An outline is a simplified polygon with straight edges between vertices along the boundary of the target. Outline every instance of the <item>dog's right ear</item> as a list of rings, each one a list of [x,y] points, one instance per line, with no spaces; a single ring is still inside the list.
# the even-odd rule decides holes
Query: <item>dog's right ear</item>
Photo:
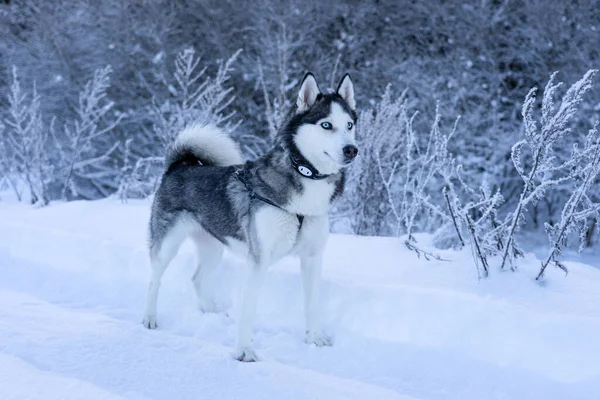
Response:
[[[356,110],[356,104],[354,96],[354,89],[352,81],[349,74],[347,72],[341,80],[336,91],[346,102],[352,110]]]
[[[297,112],[300,113],[304,112],[311,108],[314,104],[320,92],[318,85],[312,73],[308,72],[304,77],[298,94],[297,103]]]

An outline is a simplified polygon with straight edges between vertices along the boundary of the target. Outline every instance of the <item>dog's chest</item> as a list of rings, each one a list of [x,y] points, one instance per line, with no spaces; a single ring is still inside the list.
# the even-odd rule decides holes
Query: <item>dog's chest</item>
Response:
[[[292,213],[308,216],[314,216],[327,214],[329,209],[331,199],[335,189],[335,184],[330,182],[327,180],[313,180],[303,179],[303,190],[299,192],[294,191],[291,196],[289,201],[285,208]]]
[[[299,234],[300,223],[296,215],[291,214],[271,206],[264,206],[255,214],[255,225],[256,239],[261,259],[268,263],[273,262],[284,256],[290,252],[296,244]]]

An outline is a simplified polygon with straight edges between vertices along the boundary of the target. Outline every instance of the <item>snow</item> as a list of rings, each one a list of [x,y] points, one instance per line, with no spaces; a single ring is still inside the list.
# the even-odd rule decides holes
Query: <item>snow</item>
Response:
[[[499,260],[491,260],[491,277],[479,281],[469,251],[441,251],[442,256],[451,262],[425,261],[404,248],[401,239],[332,235],[324,258],[324,294],[326,327],[336,340],[332,348],[318,348],[304,344],[302,293],[297,261],[285,258],[270,270],[260,303],[254,341],[261,363],[243,364],[232,359],[239,289],[245,272],[245,263],[227,254],[222,267],[212,279],[219,288],[217,302],[225,312],[205,315],[196,310],[194,294],[190,279],[194,269],[194,248],[186,242],[165,275],[159,300],[159,330],[149,332],[140,325],[149,272],[146,250],[146,227],[150,202],[137,200],[124,205],[114,200],[59,203],[37,209],[8,201],[0,202],[0,399],[108,399],[403,399],[435,400],[526,399],[593,399],[600,390],[600,270],[580,262],[568,261],[569,275],[553,269],[548,270],[545,286],[534,283],[540,262],[530,253],[515,273],[498,271]],[[419,236],[419,245],[428,246],[429,236]]]

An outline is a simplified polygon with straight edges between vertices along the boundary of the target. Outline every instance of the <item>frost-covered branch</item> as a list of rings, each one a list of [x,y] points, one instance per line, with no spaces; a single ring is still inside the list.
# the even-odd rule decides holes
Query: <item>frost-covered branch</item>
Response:
[[[102,192],[101,184],[97,180],[101,178],[115,175],[117,169],[106,165],[111,155],[118,146],[116,142],[106,149],[98,150],[98,139],[110,132],[121,122],[122,114],[115,117],[108,114],[115,104],[107,98],[107,90],[110,85],[110,74],[113,69],[109,66],[95,70],[92,80],[86,83],[84,89],[80,92],[76,120],[71,124],[64,125],[65,144],[62,148],[62,159],[64,176],[61,198],[65,201],[69,196],[73,198],[82,195],[81,191],[82,185],[91,185]]]
[[[377,163],[378,170],[380,179],[384,186],[389,204],[391,210],[396,220],[395,236],[399,236],[401,227],[402,219],[393,200],[394,196],[391,189],[392,182],[398,165],[398,161],[394,162],[387,178],[383,170],[380,154],[376,154],[375,156]]]
[[[406,108],[406,104],[402,104],[398,114],[404,126],[405,140],[405,148],[398,154],[404,156],[389,161],[385,173],[380,154],[375,154],[379,180],[383,185],[388,203],[396,222],[395,235],[398,236],[402,227],[407,237],[405,245],[419,255],[432,256],[437,259],[441,259],[416,247],[414,234],[415,224],[417,216],[428,210],[444,218],[449,218],[439,208],[430,202],[430,192],[431,182],[446,162],[447,146],[448,142],[455,132],[457,123],[448,135],[443,135],[440,130],[440,117],[439,108],[436,108],[436,116],[429,133],[426,145],[422,148],[417,138],[413,123],[417,114],[416,113],[409,117]],[[402,185],[401,196],[397,196],[392,189],[398,165],[403,165],[404,170],[404,181]],[[396,197],[399,201],[399,205],[396,204]]]
[[[415,219],[429,202],[432,179],[445,167],[448,160],[448,153],[447,149],[448,143],[455,133],[460,117],[456,120],[452,130],[448,135],[442,135],[440,128],[441,115],[437,104],[435,118],[429,133],[427,143],[423,151],[420,147],[413,126],[415,116],[409,118],[405,117],[407,138],[406,157],[406,173],[402,197],[404,224],[409,241],[414,242]]]
[[[129,198],[145,198],[154,193],[158,185],[160,177],[163,171],[164,157],[148,157],[138,158],[132,165],[131,149],[132,139],[128,139],[125,144],[124,162],[120,174],[120,185],[115,196],[125,203]]]
[[[562,253],[563,248],[567,245],[569,236],[574,230],[579,229],[582,244],[583,246],[588,228],[586,222],[588,218],[592,217],[596,219],[600,217],[600,203],[595,203],[589,198],[588,193],[600,175],[600,137],[598,133],[598,124],[589,132],[585,146],[581,151],[574,151],[573,159],[577,160],[575,168],[569,172],[569,176],[577,185],[563,207],[559,223],[555,225],[546,224],[546,229],[551,245],[548,255],[542,262],[540,271],[536,279],[542,280],[546,269],[551,263],[567,273],[567,269],[558,258]]]
[[[489,263],[488,258],[498,252],[496,231],[495,217],[499,206],[503,200],[499,192],[492,193],[485,181],[481,183],[479,190],[475,190],[466,183],[461,174],[462,165],[455,166],[455,158],[446,151],[443,157],[446,161],[440,171],[446,185],[442,192],[445,198],[449,213],[451,217],[453,227],[460,244],[464,246],[463,236],[468,238],[473,257],[479,277],[487,277],[489,273]]]
[[[360,155],[347,173],[347,188],[335,211],[335,215],[352,215],[347,228],[356,234],[363,235],[394,235],[398,230],[399,222],[397,217],[393,217],[394,209],[401,217],[400,202],[394,197],[391,203],[387,192],[396,193],[400,185],[398,177],[402,172],[403,154],[406,138],[404,127],[403,105],[406,99],[406,91],[395,97],[389,85],[380,100],[372,109],[368,109],[360,113],[357,128],[357,144],[360,150]],[[389,181],[389,188],[382,186],[382,181]],[[398,168],[394,170],[394,165],[399,161]]]
[[[297,68],[292,64],[292,60],[299,49],[310,42],[306,40],[307,32],[290,29],[286,16],[274,14],[262,16],[266,20],[260,30],[264,36],[262,48],[256,61],[258,75],[256,79],[262,93],[264,104],[263,113],[268,129],[268,139],[273,140],[286,116],[295,98],[295,91],[298,84]]]
[[[0,120],[0,190],[6,189],[6,185],[12,189],[19,201],[21,201],[22,191],[19,186],[18,177],[15,170],[15,158],[13,152],[9,147],[7,135],[8,135],[8,131],[3,123]]]
[[[152,194],[156,188],[163,170],[164,151],[171,146],[179,132],[187,126],[194,123],[218,125],[228,133],[232,133],[240,123],[231,121],[235,113],[229,108],[235,98],[231,89],[227,87],[233,67],[232,66],[240,54],[241,49],[234,53],[228,60],[219,62],[216,73],[210,77],[207,66],[201,66],[201,60],[191,47],[179,53],[175,61],[174,83],[168,84],[166,88],[174,100],[158,104],[155,99],[151,107],[153,119],[152,135],[163,147],[154,149],[147,155],[134,159],[131,149],[136,140],[126,142],[123,165],[119,174],[119,188],[116,195],[124,202],[128,198],[143,198]]]
[[[553,101],[557,90],[563,83],[554,84],[556,73],[552,74],[543,94],[542,105],[541,125],[538,129],[534,114],[537,88],[533,88],[526,96],[522,110],[525,133],[525,138],[513,146],[512,155],[513,164],[524,182],[518,203],[513,213],[508,218],[508,231],[505,237],[501,268],[505,267],[507,263],[514,269],[513,259],[518,250],[515,241],[515,235],[524,218],[524,213],[530,203],[535,203],[542,198],[548,189],[569,178],[564,176],[553,179],[548,176],[547,171],[565,172],[554,166],[555,159],[554,155],[555,147],[571,130],[569,126],[585,94],[592,86],[592,80],[595,70],[589,70],[583,78],[571,86],[563,97],[560,105],[557,110]],[[522,152],[525,147],[529,149],[531,160],[529,167],[523,166]]]
[[[242,50],[234,53],[227,61],[219,63],[217,73],[212,77],[208,76],[206,67],[199,68],[200,61],[193,48],[189,48],[179,53],[175,61],[175,85],[169,84],[167,88],[171,95],[175,98],[174,102],[167,101],[161,105],[153,104],[154,124],[153,129],[156,136],[163,145],[163,150],[156,152],[161,155],[173,142],[178,133],[186,126],[193,123],[210,124],[218,125],[227,132],[232,132],[239,124],[231,121],[235,113],[234,111],[226,111],[235,98],[231,88],[226,88],[232,70],[232,66]]]
[[[9,117],[4,121],[8,128],[2,143],[3,150],[6,151],[6,160],[3,164],[7,170],[7,175],[11,180],[10,176],[14,171],[26,185],[30,193],[32,204],[43,205],[48,204],[49,200],[47,185],[51,167],[48,159],[46,146],[49,132],[43,127],[40,105],[40,99],[34,83],[30,101],[21,88],[17,68],[13,66],[12,73],[12,82],[8,98],[9,104]],[[12,180],[11,184],[20,198],[16,183]]]
[[[448,185],[443,190],[443,194],[446,201],[449,213],[455,230],[459,241],[461,246],[461,248],[465,246],[464,239],[463,239],[457,218],[457,212],[453,206],[449,194]]]

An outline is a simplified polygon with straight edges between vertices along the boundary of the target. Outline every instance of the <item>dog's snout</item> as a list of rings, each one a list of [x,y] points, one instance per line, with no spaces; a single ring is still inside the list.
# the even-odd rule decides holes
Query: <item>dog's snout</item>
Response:
[[[350,160],[354,159],[357,155],[358,153],[358,149],[356,146],[352,145],[348,145],[343,148],[343,152],[345,157]]]

